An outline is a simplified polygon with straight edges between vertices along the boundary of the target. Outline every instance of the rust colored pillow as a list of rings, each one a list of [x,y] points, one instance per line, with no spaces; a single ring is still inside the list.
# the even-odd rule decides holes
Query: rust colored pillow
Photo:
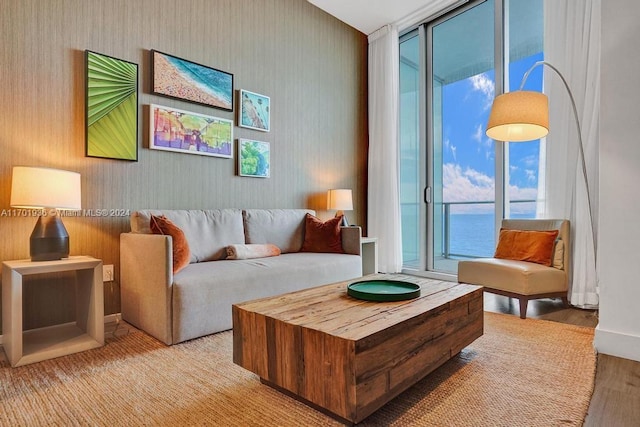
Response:
[[[301,250],[303,252],[316,252],[339,253],[344,253],[342,246],[340,226],[342,222],[342,216],[336,217],[328,220],[324,222],[311,214],[307,213],[305,217],[305,235],[303,244]]]
[[[498,244],[494,256],[496,258],[526,261],[551,266],[555,241],[559,230],[541,231],[510,230],[502,229],[500,231]]]
[[[190,260],[190,251],[189,246],[183,231],[172,222],[164,216],[156,216],[152,215],[150,221],[150,227],[153,234],[169,235],[172,237],[173,257],[173,273],[175,274],[188,265]]]

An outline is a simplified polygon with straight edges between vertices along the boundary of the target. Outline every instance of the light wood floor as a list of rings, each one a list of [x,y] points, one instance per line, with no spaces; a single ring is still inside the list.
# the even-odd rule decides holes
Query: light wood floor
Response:
[[[599,354],[597,360],[597,368],[595,386],[584,427],[601,427],[605,426],[620,427],[640,427],[640,362]],[[536,318],[595,328],[598,322],[597,313],[593,311],[570,308],[564,308],[560,300],[550,299],[543,299],[529,302],[527,317]],[[484,309],[488,311],[511,314],[519,316],[519,306],[517,301],[506,297],[485,293]]]

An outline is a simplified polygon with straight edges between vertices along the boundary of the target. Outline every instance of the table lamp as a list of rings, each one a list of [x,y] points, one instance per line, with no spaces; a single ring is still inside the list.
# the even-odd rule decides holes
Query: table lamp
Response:
[[[329,189],[327,195],[327,202],[328,210],[337,210],[335,217],[342,215],[343,217],[342,226],[349,226],[346,216],[344,214],[344,210],[353,210],[352,193],[352,189]]]
[[[81,191],[80,174],[75,172],[48,168],[17,166],[13,168],[10,206],[15,208],[34,209],[42,209],[43,211],[38,220],[30,237],[30,256],[32,261],[42,261],[57,260],[69,257],[69,236],[56,210],[79,210],[81,206]]]

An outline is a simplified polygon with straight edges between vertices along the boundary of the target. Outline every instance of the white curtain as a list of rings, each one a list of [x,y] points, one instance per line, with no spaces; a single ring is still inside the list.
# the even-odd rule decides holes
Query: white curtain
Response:
[[[369,80],[368,84],[369,102],[368,112],[369,128],[368,186],[368,235],[378,237],[378,254],[379,272],[392,273],[400,272],[402,268],[402,256],[399,187],[398,99],[399,95],[399,41],[397,28],[393,25],[386,25],[369,36],[368,59],[368,70]]]
[[[545,142],[541,143],[541,155],[540,164],[544,169],[545,179],[540,181],[539,198],[544,202],[538,205],[540,216],[548,218],[568,218],[572,223],[572,279],[570,283],[569,300],[575,306],[586,308],[597,308],[599,300],[596,260],[597,252],[592,232],[597,232],[598,206],[598,164],[600,85],[600,26],[601,0],[544,0],[545,24],[544,44],[545,60],[555,66],[565,78],[575,98],[581,126],[593,220],[592,224],[587,198],[587,189],[583,175],[579,151],[579,141],[570,99],[560,77],[552,70],[545,67],[545,91],[549,97],[550,130]]]

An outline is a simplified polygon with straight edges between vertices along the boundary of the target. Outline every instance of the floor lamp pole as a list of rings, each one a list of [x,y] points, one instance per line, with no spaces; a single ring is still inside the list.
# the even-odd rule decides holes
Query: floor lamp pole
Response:
[[[597,256],[597,244],[591,202],[589,180],[588,182],[587,172],[582,135],[577,109],[574,97],[566,80],[560,71],[553,65],[546,61],[538,61],[526,71],[523,77],[519,90],[522,90],[526,81],[533,69],[539,66],[545,65],[552,69],[560,78],[566,89],[570,99],[577,129],[579,144],[579,151],[582,169],[583,178],[585,183],[590,222],[592,234],[594,251],[594,260]]]

